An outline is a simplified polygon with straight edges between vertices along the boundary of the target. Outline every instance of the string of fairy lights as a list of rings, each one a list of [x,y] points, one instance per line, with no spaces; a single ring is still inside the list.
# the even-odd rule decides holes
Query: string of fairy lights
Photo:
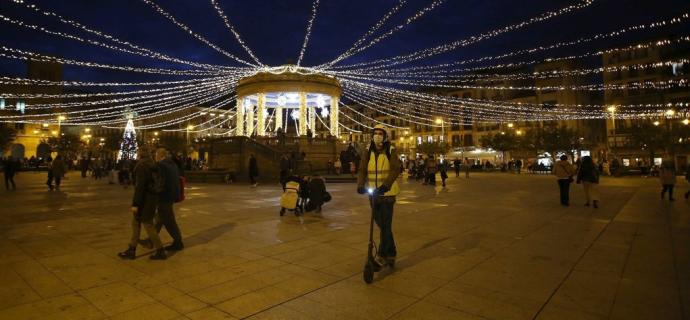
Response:
[[[318,8],[320,0],[314,0],[311,12],[311,16],[308,22],[304,40],[297,60],[297,66],[300,66],[304,56],[310,37],[312,29],[313,24],[316,18]]]
[[[315,68],[320,68],[325,69],[329,68],[334,64],[348,57],[352,54],[354,50],[360,47],[363,42],[371,36],[382,27],[383,27],[386,22],[406,4],[408,0],[400,0],[399,3],[390,10],[372,27],[361,37],[348,49],[342,54],[335,59],[330,62],[320,65]]]
[[[244,41],[233,25],[231,24],[229,19],[225,13],[219,5],[217,0],[209,0],[221,19],[223,20],[224,24],[233,35],[237,41],[252,59],[260,66],[265,66],[258,58],[251,49]]]
[[[561,8],[544,12],[527,19],[447,43],[392,56],[348,64],[344,61],[377,45],[439,10],[446,0],[432,0],[395,24],[392,18],[408,5],[408,0],[399,0],[348,48],[328,62],[313,66],[302,66],[321,1],[313,0],[304,37],[295,66],[279,67],[265,65],[243,38],[222,7],[219,0],[209,0],[210,5],[249,60],[222,48],[191,28],[153,0],[139,0],[185,33],[227,58],[230,65],[211,64],[168,55],[125,40],[23,0],[9,1],[37,16],[56,21],[83,33],[59,31],[43,23],[32,22],[0,12],[0,22],[13,27],[42,34],[79,45],[95,47],[126,56],[137,56],[165,62],[165,68],[81,60],[0,45],[0,59],[50,62],[102,72],[138,73],[157,77],[156,81],[55,81],[0,75],[0,88],[15,88],[9,92],[0,92],[0,122],[16,122],[73,125],[94,125],[122,129],[127,120],[123,115],[128,113],[142,123],[138,128],[218,136],[234,134],[233,122],[245,121],[238,117],[236,87],[241,79],[263,72],[278,74],[290,71],[304,75],[321,74],[337,78],[343,90],[337,126],[349,132],[358,132],[355,127],[369,128],[378,123],[394,129],[407,129],[406,124],[439,128],[436,118],[451,119],[459,124],[588,119],[690,118],[690,102],[682,99],[663,103],[540,103],[527,99],[500,99],[500,95],[511,96],[514,92],[582,94],[590,92],[601,95],[641,92],[688,92],[690,56],[662,57],[652,60],[618,62],[592,66],[578,63],[594,57],[609,57],[615,54],[680,47],[690,45],[690,35],[660,36],[654,40],[607,48],[594,45],[611,39],[653,32],[664,34],[661,30],[690,23],[690,13],[681,13],[669,18],[634,24],[614,30],[492,55],[420,66],[419,62],[485,41],[591,7],[595,0],[580,0]],[[594,46],[563,57],[547,53],[559,49],[573,49],[586,45]],[[624,81],[600,81],[633,72],[644,76]],[[493,98],[453,96],[464,92],[492,93]],[[329,114],[314,115],[327,130],[333,129],[325,119]],[[269,131],[275,113],[266,113],[265,131]],[[557,62],[567,63],[555,69],[545,66]],[[16,102],[16,109],[6,107],[10,101]],[[381,121],[381,116],[392,119],[396,122]],[[26,90],[38,87],[47,90]]]
[[[424,59],[446,52],[470,45],[481,41],[495,37],[502,34],[520,29],[533,24],[551,19],[574,11],[583,9],[591,5],[595,1],[591,0],[585,0],[577,3],[578,4],[568,6],[555,11],[549,11],[542,14],[519,23],[513,24],[481,34],[477,36],[473,36],[465,39],[455,41],[451,43],[416,51],[412,53],[377,60],[369,62],[348,65],[343,67],[351,67],[367,65],[378,65],[383,64],[389,66],[412,62],[412,61]]]
[[[396,33],[425,15],[427,13],[441,5],[446,0],[434,0],[431,4],[421,9],[409,18],[403,23],[392,28],[387,32],[373,39],[367,44],[363,46],[358,46],[356,45],[349,49],[344,53],[332,61],[320,66],[315,67],[318,68],[328,68],[341,61],[350,57],[371,47]],[[399,9],[400,4],[394,8],[395,12]],[[375,25],[372,29],[376,29]],[[385,15],[384,19],[388,17]]]

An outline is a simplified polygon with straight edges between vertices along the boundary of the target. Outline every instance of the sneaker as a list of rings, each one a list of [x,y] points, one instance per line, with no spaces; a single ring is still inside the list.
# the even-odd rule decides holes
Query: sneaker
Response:
[[[173,243],[169,245],[164,247],[165,250],[172,251],[179,251],[183,249],[184,247],[184,246],[181,242],[177,243],[173,242]]]
[[[118,257],[122,258],[123,259],[128,259],[132,260],[136,258],[136,248],[134,247],[129,246],[128,249],[122,252],[118,253]]]
[[[139,239],[138,241],[139,245],[140,245],[148,249],[152,249],[153,247],[152,241],[150,239],[146,238],[147,239]]]
[[[157,249],[154,254],[152,254],[149,258],[152,260],[163,260],[167,259],[167,256],[164,249]]]
[[[379,272],[383,267],[386,264],[384,259],[380,257],[375,257],[372,261],[372,270],[375,272]]]

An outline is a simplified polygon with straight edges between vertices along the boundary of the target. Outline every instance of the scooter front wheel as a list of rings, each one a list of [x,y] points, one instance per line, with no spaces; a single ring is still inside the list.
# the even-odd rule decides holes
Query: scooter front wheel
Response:
[[[364,267],[363,274],[363,279],[365,283],[369,284],[373,282],[374,274],[373,265],[372,267],[371,263],[367,262]]]

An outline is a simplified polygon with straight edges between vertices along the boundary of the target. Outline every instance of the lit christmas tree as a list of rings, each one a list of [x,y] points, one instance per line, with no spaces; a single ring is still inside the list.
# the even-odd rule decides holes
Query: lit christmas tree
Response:
[[[133,122],[132,116],[128,116],[128,119],[123,136],[123,137],[118,155],[118,160],[131,159],[136,159],[137,155],[137,151],[138,147],[136,139],[136,133]]]

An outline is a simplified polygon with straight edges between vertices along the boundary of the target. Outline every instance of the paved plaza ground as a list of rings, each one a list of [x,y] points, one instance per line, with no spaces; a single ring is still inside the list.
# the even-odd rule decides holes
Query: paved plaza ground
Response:
[[[603,178],[600,209],[585,208],[581,186],[573,184],[571,208],[560,207],[554,177],[505,174],[475,174],[469,179],[451,177],[447,188],[423,186],[415,182],[403,182],[395,209],[394,227],[399,257],[395,269],[382,271],[371,285],[363,283],[361,273],[366,254],[369,213],[367,198],[357,195],[353,184],[328,184],[333,197],[320,216],[309,212],[304,218],[278,216],[279,186],[263,184],[254,190],[247,185],[191,184],[186,201],[175,207],[187,248],[163,261],[150,261],[141,246],[135,261],[121,261],[115,254],[125,248],[130,233],[129,212],[132,190],[69,174],[60,192],[49,192],[43,183],[44,174],[24,173],[17,175],[18,191],[0,193],[0,319],[491,319],[690,319],[690,209],[682,194],[689,186],[681,181],[674,204],[660,200],[658,180],[641,178]],[[164,242],[171,239],[162,231]]]

